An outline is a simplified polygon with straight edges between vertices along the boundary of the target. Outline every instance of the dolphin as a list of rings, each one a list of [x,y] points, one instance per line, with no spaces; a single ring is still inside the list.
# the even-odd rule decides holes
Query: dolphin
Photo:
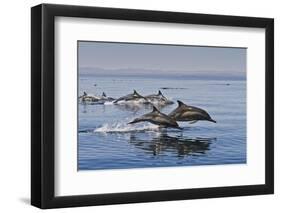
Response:
[[[103,101],[114,101],[115,99],[111,97],[108,97],[105,92],[103,92],[101,97],[100,100]]]
[[[163,113],[161,113],[154,105],[153,107],[153,111],[149,113],[145,114],[138,118],[137,118],[127,124],[132,124],[141,122],[145,122],[145,121],[149,122],[153,124],[159,125],[161,127],[165,127],[165,128],[169,127],[181,129],[180,128],[178,124],[175,119],[172,118]]]
[[[200,120],[204,120],[216,123],[216,121],[212,119],[210,115],[204,110],[197,107],[191,106],[189,106],[178,100],[178,107],[170,113],[167,115],[169,116],[177,121],[190,121],[190,123],[194,123]]]
[[[138,93],[135,89],[132,94],[129,94],[125,96],[119,98],[114,101],[113,103],[117,103],[121,101],[140,101],[140,100],[144,102],[144,103],[147,102],[148,102],[146,98]]]
[[[153,94],[145,96],[145,97],[149,102],[153,104],[164,105],[173,104],[174,102],[170,100],[169,100],[164,96],[160,90],[159,89],[158,94]]]
[[[92,96],[88,95],[84,90],[83,95],[79,96],[79,100],[80,98],[83,103],[87,102],[91,102],[95,100],[97,98],[94,96]]]
[[[79,98],[82,98],[88,95],[87,94],[84,90],[83,95],[79,96]]]
[[[83,92],[83,95],[79,96],[79,99],[81,99],[82,103],[92,103],[97,104],[95,103],[101,104],[107,101],[112,101],[116,99],[110,97],[109,96],[108,98],[104,92],[103,92],[101,96],[95,95],[89,95],[85,92]]]

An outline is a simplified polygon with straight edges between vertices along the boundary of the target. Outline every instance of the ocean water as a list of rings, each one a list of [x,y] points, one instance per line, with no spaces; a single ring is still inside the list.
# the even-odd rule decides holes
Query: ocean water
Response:
[[[109,103],[102,105],[94,105],[78,104],[78,170],[116,169],[181,166],[232,164],[241,164],[246,162],[246,80],[226,78],[191,78],[187,76],[178,77],[160,76],[100,76],[79,74],[79,96],[85,91],[91,94],[101,95],[104,91],[108,96],[116,98],[133,92],[133,88],[143,95],[155,94],[160,89],[164,95],[175,102],[174,104],[161,108],[161,112],[168,113],[177,107],[176,100],[180,100],[187,104],[205,109],[217,123],[213,123],[205,121],[199,121],[193,124],[186,122],[178,122],[183,129],[160,129],[155,125],[146,122],[132,125],[126,124],[135,118],[151,111],[151,107],[142,105],[116,105]]]

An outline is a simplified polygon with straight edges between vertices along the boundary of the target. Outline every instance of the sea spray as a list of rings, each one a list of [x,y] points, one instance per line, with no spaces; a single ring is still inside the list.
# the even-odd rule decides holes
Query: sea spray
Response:
[[[133,125],[127,124],[127,122],[117,122],[115,123],[111,123],[113,124],[106,123],[95,129],[94,130],[93,132],[107,133],[130,132],[151,131],[158,131],[159,129],[160,128],[156,125],[148,123],[143,124]]]

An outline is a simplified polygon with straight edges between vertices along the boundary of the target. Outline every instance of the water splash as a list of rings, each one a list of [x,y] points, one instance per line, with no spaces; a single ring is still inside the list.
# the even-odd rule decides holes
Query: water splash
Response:
[[[148,100],[146,100],[142,98],[134,100],[121,100],[114,104],[125,105],[140,105],[149,103],[146,101]]]
[[[103,105],[114,105],[114,101],[107,101],[103,103],[105,104]]]
[[[102,125],[102,126],[95,129],[94,130],[93,132],[108,133],[116,133],[123,132],[121,133],[132,132],[151,131],[159,131],[160,128],[156,125],[148,123],[135,125],[131,125],[123,122],[118,122],[111,124],[107,123]]]

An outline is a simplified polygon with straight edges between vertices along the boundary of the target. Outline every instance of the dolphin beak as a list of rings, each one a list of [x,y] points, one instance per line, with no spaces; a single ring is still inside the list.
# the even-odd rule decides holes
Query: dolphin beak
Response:
[[[215,120],[211,119],[209,119],[210,122],[217,123]]]
[[[138,122],[138,120],[137,119],[133,119],[135,120],[131,121],[128,123],[126,124],[133,124]]]

